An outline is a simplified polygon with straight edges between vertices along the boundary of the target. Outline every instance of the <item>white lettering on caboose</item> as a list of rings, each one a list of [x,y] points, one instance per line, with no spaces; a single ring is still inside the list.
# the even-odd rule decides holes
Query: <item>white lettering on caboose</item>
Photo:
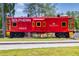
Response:
[[[12,22],[31,22],[31,19],[12,19]]]
[[[18,19],[19,22],[31,22],[31,19]]]
[[[19,27],[20,30],[27,30],[27,28],[25,27]]]

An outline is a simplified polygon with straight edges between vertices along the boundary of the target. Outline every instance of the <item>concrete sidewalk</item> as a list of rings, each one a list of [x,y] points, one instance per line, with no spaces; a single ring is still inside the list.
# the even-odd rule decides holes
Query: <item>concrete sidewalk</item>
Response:
[[[79,40],[59,40],[55,41],[13,41],[15,42],[11,41],[13,42],[9,41],[5,42],[0,42],[0,50],[4,50],[17,49],[26,49],[39,48],[43,48],[56,47],[66,47],[79,46]],[[58,42],[60,43],[57,43]],[[64,44],[64,42],[65,42],[65,43]],[[70,44],[70,42],[71,42],[71,43]],[[74,44],[74,42],[75,42],[75,43]]]
[[[0,44],[24,44],[24,43],[28,44],[39,43],[37,44],[44,43],[79,43],[79,40],[57,40],[53,41],[9,41],[3,42],[5,41],[0,42]]]

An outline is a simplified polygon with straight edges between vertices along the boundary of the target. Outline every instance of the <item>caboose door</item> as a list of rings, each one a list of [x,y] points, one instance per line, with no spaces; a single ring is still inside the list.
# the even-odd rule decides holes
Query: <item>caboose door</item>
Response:
[[[68,26],[69,30],[74,30],[74,22],[72,18],[71,17],[68,21]]]

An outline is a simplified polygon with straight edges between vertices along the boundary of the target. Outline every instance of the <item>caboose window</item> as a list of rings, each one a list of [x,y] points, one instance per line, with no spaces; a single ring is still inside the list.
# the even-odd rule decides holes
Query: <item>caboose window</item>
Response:
[[[41,25],[41,22],[37,22],[36,25],[38,27],[42,26]]]
[[[13,23],[13,26],[16,26],[16,23]]]
[[[66,22],[62,22],[62,26],[66,26]]]

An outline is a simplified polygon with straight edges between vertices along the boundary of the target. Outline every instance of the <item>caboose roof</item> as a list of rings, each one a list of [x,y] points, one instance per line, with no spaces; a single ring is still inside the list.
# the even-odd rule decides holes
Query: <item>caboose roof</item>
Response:
[[[19,18],[20,19],[25,18],[29,18],[35,20],[42,20],[46,18],[74,18],[70,16],[62,16],[58,17],[56,16],[54,17],[6,17],[9,18],[18,19]]]

